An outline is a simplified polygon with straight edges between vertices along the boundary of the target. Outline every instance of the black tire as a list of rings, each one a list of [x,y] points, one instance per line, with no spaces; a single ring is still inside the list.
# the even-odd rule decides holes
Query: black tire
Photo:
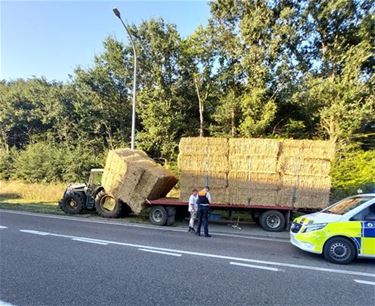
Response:
[[[352,242],[346,238],[340,237],[333,237],[326,242],[324,246],[323,253],[325,259],[333,263],[338,264],[348,264],[354,260],[356,256],[356,249]]]
[[[69,193],[65,193],[63,198],[59,203],[60,208],[67,214],[71,215],[75,214],[79,214],[82,213],[83,209],[85,208],[85,204],[84,195],[78,192],[67,192]]]
[[[168,216],[168,218],[166,224],[168,226],[170,226],[174,224],[175,222],[175,215],[171,215],[173,216]]]
[[[252,220],[253,220],[255,224],[260,225],[260,220],[259,213],[253,212],[251,214]]]
[[[151,208],[149,215],[150,222],[155,225],[157,225],[164,226],[166,223],[168,218],[168,214],[166,209],[162,206],[156,206]]]
[[[123,208],[123,203],[118,199],[116,199],[112,196],[108,194],[103,190],[96,195],[95,202],[95,208],[99,216],[106,218],[116,218],[120,216],[122,212]]]
[[[279,232],[284,230],[285,226],[285,221],[286,223],[285,217],[281,212],[274,210],[270,210],[264,212],[260,215],[259,222],[262,228],[267,231],[274,232]]]

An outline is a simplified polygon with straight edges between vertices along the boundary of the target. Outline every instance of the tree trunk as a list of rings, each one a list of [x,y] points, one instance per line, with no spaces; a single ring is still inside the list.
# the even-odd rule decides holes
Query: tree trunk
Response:
[[[198,81],[196,75],[193,76],[196,91],[198,99],[199,105],[200,126],[199,132],[199,136],[202,137],[204,136],[204,120],[203,116],[204,106],[204,102],[202,99],[200,94]]]

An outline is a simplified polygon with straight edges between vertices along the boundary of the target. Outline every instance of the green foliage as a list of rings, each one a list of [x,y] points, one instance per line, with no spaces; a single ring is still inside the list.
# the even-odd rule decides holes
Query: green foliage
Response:
[[[15,160],[18,154],[17,149],[13,148],[9,150],[1,150],[0,148],[0,180],[6,180],[10,179],[15,170],[14,166]]]
[[[86,149],[79,147],[72,149],[65,147],[61,147],[42,142],[33,144],[27,146],[25,150],[19,152],[14,161],[14,171],[8,178],[18,179],[33,183],[38,182],[53,182],[64,181],[68,182],[81,181],[86,181],[89,175],[90,169],[94,167],[101,167],[103,164],[103,157],[94,154]]]
[[[359,151],[351,153],[347,153],[340,158],[336,160],[331,171],[333,192],[334,198],[340,199],[340,198],[354,194],[360,189],[364,192],[369,192],[375,189],[375,150],[371,150],[369,151]]]

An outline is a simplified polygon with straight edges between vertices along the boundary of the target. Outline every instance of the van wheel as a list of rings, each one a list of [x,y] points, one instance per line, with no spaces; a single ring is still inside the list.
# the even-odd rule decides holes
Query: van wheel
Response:
[[[345,238],[338,237],[336,238],[332,238],[327,241],[324,246],[323,254],[325,259],[333,263],[338,264],[347,264],[353,261],[356,255],[356,249],[351,241]]]
[[[150,222],[155,225],[159,225],[164,226],[166,223],[168,218],[168,214],[166,209],[162,206],[156,206],[151,208],[149,215]]]
[[[259,222],[261,226],[264,230],[274,232],[278,232],[282,231],[285,227],[285,221],[286,223],[285,217],[281,212],[274,210],[270,210],[264,212],[260,215]]]

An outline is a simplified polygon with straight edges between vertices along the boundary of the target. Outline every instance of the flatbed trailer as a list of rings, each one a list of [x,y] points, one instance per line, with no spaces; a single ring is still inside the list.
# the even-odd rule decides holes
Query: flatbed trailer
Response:
[[[264,205],[257,205],[233,204],[233,205],[218,203],[214,203],[210,204],[210,210],[249,211],[254,221],[267,231],[281,231],[287,228],[289,221],[291,218],[292,212],[296,209],[290,206]],[[178,198],[161,198],[159,199],[146,201],[148,207],[150,207],[149,219],[152,224],[164,226],[165,225],[172,225],[175,221],[176,209],[185,207],[187,211],[188,202],[179,200]]]

